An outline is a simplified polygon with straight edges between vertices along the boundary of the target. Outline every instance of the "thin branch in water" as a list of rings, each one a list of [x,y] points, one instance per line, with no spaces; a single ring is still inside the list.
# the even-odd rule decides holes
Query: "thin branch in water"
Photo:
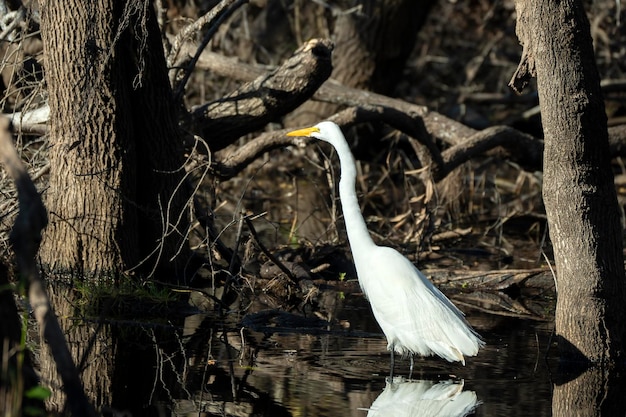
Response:
[[[46,291],[44,282],[39,273],[35,258],[41,239],[41,233],[47,224],[47,214],[39,193],[30,178],[13,145],[10,129],[10,122],[5,118],[0,118],[0,158],[5,168],[16,184],[18,190],[19,212],[10,235],[10,240],[15,253],[20,274],[29,281],[29,301],[40,329],[41,339],[48,343],[67,396],[67,404],[71,409],[73,415],[96,416],[95,410],[87,398],[77,369],[74,363],[63,332],[51,305]]]

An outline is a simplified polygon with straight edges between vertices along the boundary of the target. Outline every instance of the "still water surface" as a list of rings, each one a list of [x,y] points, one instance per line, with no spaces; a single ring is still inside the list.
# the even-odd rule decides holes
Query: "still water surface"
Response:
[[[261,305],[249,304],[235,308],[221,319],[215,314],[188,311],[189,316],[173,319],[167,315],[149,322],[99,318],[95,320],[71,319],[69,332],[92,337],[69,340],[74,352],[84,352],[91,345],[89,358],[84,361],[83,379],[98,408],[110,407],[133,416],[296,416],[301,417],[450,416],[472,415],[481,416],[570,416],[570,399],[590,397],[590,410],[602,410],[604,398],[623,400],[619,386],[605,381],[604,374],[592,374],[580,384],[571,385],[561,377],[555,377],[557,368],[554,349],[549,349],[553,324],[473,312],[465,308],[470,322],[488,343],[476,357],[467,358],[465,366],[436,358],[416,358],[412,382],[407,382],[409,361],[397,359],[393,383],[388,383],[389,359],[385,340],[363,295],[325,290],[321,294],[318,313],[331,318],[332,326],[308,313],[312,320]],[[560,398],[565,411],[554,414],[555,398]],[[44,385],[60,390],[53,380],[42,377]],[[612,413],[592,412],[583,415],[625,415]],[[587,387],[600,387],[598,392],[588,392]]]
[[[176,402],[174,407],[178,415],[348,416],[356,417],[392,415],[423,416],[447,415],[506,416],[551,416],[552,388],[550,369],[557,365],[547,355],[553,324],[483,315],[469,315],[470,322],[482,335],[487,343],[477,357],[468,358],[465,366],[434,358],[416,359],[413,382],[402,381],[408,374],[408,360],[397,360],[395,384],[388,386],[389,358],[384,337],[373,319],[366,301],[361,296],[349,295],[337,319],[350,328],[329,333],[281,330],[259,332],[247,329],[238,332],[234,329],[226,336],[232,349],[225,349],[223,336],[213,337],[210,365],[223,369],[224,376],[219,383],[206,378],[203,395],[194,394],[195,401]],[[225,414],[197,414],[199,410],[210,412],[220,400]],[[239,401],[232,401],[234,390]],[[234,379],[226,377],[232,372]]]
[[[371,405],[383,392],[388,366],[386,343],[381,334],[368,337],[348,337],[325,335],[309,338],[310,345],[302,346],[302,336],[273,336],[276,346],[265,351],[258,357],[257,368],[250,378],[250,383],[271,392],[276,401],[284,405],[295,416],[365,416]],[[506,319],[498,326],[487,333],[482,332],[487,344],[477,357],[469,358],[465,367],[434,358],[417,360],[414,378],[433,382],[450,381],[463,385],[463,391],[474,392],[480,404],[475,411],[476,416],[551,416],[551,397],[552,387],[546,352],[551,330],[550,325]],[[401,361],[396,373],[408,376],[408,361]],[[371,332],[378,331],[373,322]]]

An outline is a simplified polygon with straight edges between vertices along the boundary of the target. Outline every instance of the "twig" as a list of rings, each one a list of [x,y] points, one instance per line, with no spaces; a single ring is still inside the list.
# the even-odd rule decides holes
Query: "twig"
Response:
[[[289,269],[268,250],[263,244],[256,231],[252,222],[246,215],[244,219],[250,231],[262,252],[267,256],[269,260],[275,264],[284,273],[292,283],[297,285],[297,281],[295,277]]]
[[[246,218],[245,212],[242,211],[240,214],[240,218],[238,222],[237,235],[236,233],[235,246],[232,252],[232,256],[229,263],[229,273],[231,277],[233,277],[236,266],[239,266],[237,260],[237,254],[241,243],[243,228],[244,219]]]
[[[248,2],[248,0],[224,0],[216,7],[215,18],[210,20],[214,23],[213,24],[206,33],[195,54],[187,65],[183,78],[177,86],[174,94],[175,102],[179,102],[181,100],[185,87],[200,56],[200,55],[223,22],[225,20],[233,14],[239,7]],[[196,30],[193,26],[190,30]],[[205,24],[201,22],[203,26]]]

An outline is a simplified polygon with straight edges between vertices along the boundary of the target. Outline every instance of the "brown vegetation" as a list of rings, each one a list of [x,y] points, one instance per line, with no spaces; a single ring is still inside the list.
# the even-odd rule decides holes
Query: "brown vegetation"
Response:
[[[135,19],[131,34],[124,32],[130,64],[111,59],[120,41],[119,32],[103,33],[105,49],[99,43],[59,47],[57,61],[42,54],[39,24],[48,43],[57,32],[48,13],[40,22],[36,8],[14,7],[14,27],[0,27],[0,111],[13,118],[18,148],[36,185],[55,210],[43,253],[44,264],[82,271],[119,268],[122,279],[153,279],[181,292],[200,287],[209,308],[224,309],[232,292],[249,295],[263,307],[303,310],[314,303],[318,316],[333,321],[324,309],[320,287],[359,292],[349,263],[334,186],[338,170],[332,156],[283,134],[288,126],[311,124],[327,118],[341,125],[352,141],[361,174],[358,183],[362,207],[376,241],[401,249],[451,295],[457,305],[506,317],[551,321],[554,307],[552,253],[542,196],[544,142],[532,67],[517,67],[522,51],[516,36],[513,2],[422,2],[394,0],[358,3],[342,0],[327,8],[317,2],[243,1],[225,0],[205,14],[191,2],[169,1],[166,9],[160,3],[144,28],[140,11],[118,10],[119,18]],[[618,178],[625,176],[626,132],[623,126],[623,26],[616,24],[615,2],[604,1],[590,5],[591,30],[607,109],[612,170]],[[95,79],[98,105],[86,108],[78,91],[53,82],[67,71],[61,58],[84,46],[84,58],[104,56],[105,69],[112,65],[124,88],[115,89],[97,68],[76,64],[78,80]],[[1,241],[10,260],[8,234],[17,213],[16,189],[5,171],[1,184],[4,193]],[[78,178],[85,184],[73,192],[96,204],[98,218],[112,217],[99,230],[81,213],[82,205],[64,205]],[[87,121],[114,116],[119,118],[109,135],[99,136]],[[72,151],[79,151],[87,165],[58,169]],[[147,40],[154,51],[163,41],[165,55],[142,55]],[[506,84],[515,73],[515,88],[527,87],[523,95],[516,95]],[[67,108],[53,107],[48,125],[48,99],[66,104]],[[108,155],[100,164],[90,165],[92,155]],[[105,178],[104,172],[115,180],[90,183],[91,177]],[[89,242],[83,237],[91,233],[107,237]],[[164,36],[155,39],[157,19]],[[138,175],[128,182],[121,177],[129,172]],[[160,165],[159,154],[173,157]],[[83,134],[99,140],[82,143]],[[93,200],[94,183],[102,193]],[[227,288],[217,296],[215,284]],[[43,62],[48,79],[45,85],[42,75]],[[103,261],[96,255],[114,253]],[[185,276],[177,283],[170,275]],[[127,229],[135,221],[142,227]]]

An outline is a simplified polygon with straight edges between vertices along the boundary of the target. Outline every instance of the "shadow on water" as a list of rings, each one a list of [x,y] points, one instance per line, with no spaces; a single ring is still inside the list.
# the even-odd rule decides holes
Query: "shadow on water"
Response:
[[[569,416],[573,409],[586,411],[581,416],[624,415],[622,401],[623,377],[595,369],[576,374],[561,373],[554,349],[549,349],[553,324],[481,314],[469,314],[470,323],[485,337],[487,344],[477,357],[469,358],[465,367],[436,358],[417,358],[412,382],[397,376],[392,383],[388,380],[389,358],[385,340],[371,314],[368,304],[360,294],[337,294],[339,308],[335,309],[336,326],[317,318],[309,319],[276,310],[260,310],[241,317],[235,312],[220,320],[216,314],[195,312],[177,323],[161,320],[150,323],[109,321],[117,347],[112,382],[112,407],[133,416],[364,416],[529,416]],[[396,366],[396,375],[408,376],[408,360],[398,360]]]

